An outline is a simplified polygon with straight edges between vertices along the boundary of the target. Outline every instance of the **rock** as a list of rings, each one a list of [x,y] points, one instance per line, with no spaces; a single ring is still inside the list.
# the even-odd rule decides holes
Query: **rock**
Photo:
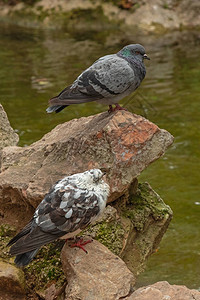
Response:
[[[131,189],[130,192],[129,200],[126,207],[121,207],[120,214],[122,216],[124,216],[124,222],[126,222],[130,219],[131,225],[128,231],[127,241],[126,241],[123,252],[121,254],[122,259],[125,261],[129,268],[134,274],[136,276],[144,270],[145,264],[147,259],[151,254],[155,252],[163,236],[167,229],[172,218],[173,213],[170,207],[164,203],[160,197],[151,187],[148,183],[139,183],[137,190],[135,194],[131,194]]]
[[[67,21],[67,29],[82,30],[88,25],[88,19],[81,17],[82,16],[81,12],[85,11],[85,15],[89,12],[91,16],[98,14],[98,19],[103,21],[104,24],[113,24],[116,20],[120,20],[122,25],[118,24],[118,27],[124,30],[123,25],[129,26],[130,30],[136,27],[149,31],[156,30],[157,26],[160,27],[170,29],[178,29],[183,26],[188,28],[195,27],[199,28],[200,22],[200,16],[199,12],[200,8],[199,0],[164,0],[132,1],[98,1],[92,2],[88,0],[70,0],[66,1],[58,0],[56,1],[48,0],[35,1],[35,5],[27,5],[24,3],[12,3],[15,5],[9,5],[6,3],[1,4],[0,17],[6,19],[11,18],[16,19],[19,11],[21,12],[20,17],[22,17],[18,21],[21,25],[25,23],[27,18],[30,14],[35,16],[34,23],[36,22],[41,26],[55,26],[53,21],[56,15],[57,22],[56,23],[57,28],[62,27],[66,28],[66,19]],[[90,22],[89,26],[98,31],[102,28],[101,21],[98,26],[95,26],[96,22]],[[124,7],[127,3],[127,9],[122,9],[119,7]],[[62,22],[63,18],[63,14],[65,15],[64,22]],[[44,11],[46,15],[44,18]]]
[[[19,269],[13,265],[7,262],[0,260],[0,300],[6,300],[25,299],[25,286],[24,275],[23,271]]]
[[[186,287],[187,286],[175,285],[171,285],[167,282],[166,281],[156,282],[155,284],[140,288],[133,293],[129,296],[124,298],[124,299],[129,300],[147,300],[151,299],[156,300],[195,300],[200,300],[200,292],[196,290],[192,289],[191,290]]]
[[[62,287],[58,288],[56,288],[56,286],[57,285],[53,284],[51,286],[46,289],[45,293],[45,297],[42,297],[43,299],[48,300],[64,300],[65,296],[64,298],[64,293],[66,285],[65,283]]]
[[[172,218],[172,212],[169,206],[165,204],[156,192],[152,189],[148,183],[140,183],[132,195],[132,189],[130,189],[129,193],[117,200],[114,205],[116,207],[107,206],[103,215],[98,221],[83,232],[83,234],[89,235],[105,245],[110,250],[115,254],[120,256],[125,262],[128,267],[136,277],[144,269],[147,258],[154,252],[155,252]],[[135,189],[135,185],[131,187]]]
[[[135,281],[133,274],[128,269],[123,261],[117,256],[112,253],[104,246],[97,241],[94,240],[93,242],[85,246],[88,252],[88,254],[77,248],[70,248],[67,243],[63,248],[61,255],[61,258],[64,272],[68,283],[65,290],[65,300],[97,300],[102,299],[111,300],[115,300],[123,298],[129,294]]]
[[[11,126],[7,117],[7,115],[3,108],[3,107],[0,103],[0,150],[7,146],[12,146],[17,145],[18,141],[19,141],[19,137],[16,132],[15,132]]]
[[[111,115],[106,112],[85,118],[75,119],[63,124],[57,126],[40,140],[27,147],[7,147],[2,150],[0,182],[0,199],[1,213],[4,223],[10,220],[17,226],[17,220],[21,222],[21,226],[31,218],[34,209],[42,199],[54,182],[65,176],[92,168],[104,167],[107,171],[107,180],[111,188],[109,201],[113,201],[120,197],[129,187],[135,178],[151,163],[163,155],[165,151],[173,142],[173,137],[166,131],[159,128],[154,124],[142,117],[125,111],[120,111]],[[26,216],[24,213],[25,208]]]

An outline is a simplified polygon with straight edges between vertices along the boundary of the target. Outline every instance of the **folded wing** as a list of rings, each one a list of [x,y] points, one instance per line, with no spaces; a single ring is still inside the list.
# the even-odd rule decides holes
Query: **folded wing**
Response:
[[[76,104],[99,100],[103,98],[111,98],[124,92],[131,86],[135,79],[135,75],[133,70],[127,61],[121,58],[114,54],[115,55],[108,55],[99,59],[93,65],[87,69],[75,80],[73,84],[67,87],[56,97],[52,98],[49,102],[50,106],[63,105],[68,106],[66,105]]]
[[[29,224],[16,236],[9,242],[9,245],[13,245],[10,250],[11,255],[19,255],[28,252],[34,251],[43,245],[52,241],[69,233],[72,233],[78,230],[81,230],[87,226],[98,214],[100,210],[99,208],[97,195],[93,192],[83,189],[78,188],[70,184],[57,190],[58,183],[44,199],[37,208],[33,218]]]

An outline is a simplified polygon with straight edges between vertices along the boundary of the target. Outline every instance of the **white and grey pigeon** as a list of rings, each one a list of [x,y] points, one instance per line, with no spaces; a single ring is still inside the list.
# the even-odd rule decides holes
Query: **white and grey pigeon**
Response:
[[[124,109],[117,103],[122,99],[130,94],[137,89],[144,78],[146,73],[144,62],[143,64],[144,59],[150,59],[146,54],[143,46],[139,44],[129,44],[115,54],[107,55],[100,58],[96,61],[88,68],[80,74],[76,80],[69,86],[64,89],[59,95],[49,100],[49,106],[46,111],[50,113],[54,112],[58,113],[66,107],[72,104],[76,104],[94,101],[97,101],[103,104],[109,105],[109,112]],[[112,106],[114,104],[116,106],[114,110]]]
[[[16,255],[15,262],[17,266],[25,266],[31,261],[38,251],[41,246],[45,244],[53,241],[59,238],[66,239],[73,237],[90,224],[94,222],[101,214],[104,210],[109,192],[109,186],[102,178],[104,174],[98,169],[91,169],[91,170],[65,177],[54,185],[46,195],[37,208],[31,220],[8,244],[8,246],[12,245],[10,252],[11,255]]]

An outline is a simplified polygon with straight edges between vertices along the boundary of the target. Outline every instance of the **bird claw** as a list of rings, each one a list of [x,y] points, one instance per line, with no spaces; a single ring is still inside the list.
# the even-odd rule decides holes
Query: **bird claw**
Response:
[[[81,249],[86,253],[88,253],[83,246],[85,246],[87,244],[92,242],[94,240],[90,240],[84,241],[83,238],[81,238],[69,247],[72,247],[70,248],[77,247]]]
[[[108,113],[112,113],[114,110],[112,106],[113,105],[109,105]]]
[[[122,107],[118,104],[115,104],[115,108],[112,107],[112,105],[109,105],[109,110],[108,111],[109,113],[121,110],[127,111],[128,110]]]

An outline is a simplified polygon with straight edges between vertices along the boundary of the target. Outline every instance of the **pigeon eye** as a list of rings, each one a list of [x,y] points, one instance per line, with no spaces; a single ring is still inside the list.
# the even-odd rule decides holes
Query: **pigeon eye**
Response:
[[[137,54],[137,55],[141,53],[138,51],[136,51],[135,54]]]

